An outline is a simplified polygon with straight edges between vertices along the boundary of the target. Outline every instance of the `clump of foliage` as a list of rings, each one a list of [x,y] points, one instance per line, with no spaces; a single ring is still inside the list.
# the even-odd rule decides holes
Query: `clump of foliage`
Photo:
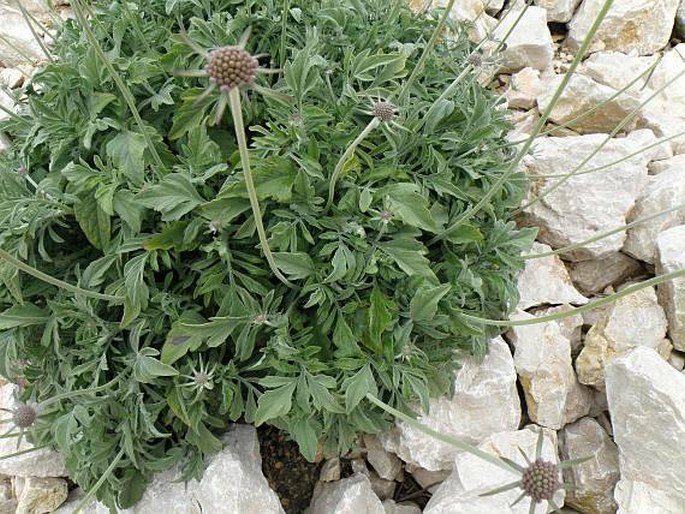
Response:
[[[112,508],[135,504],[153,473],[181,463],[187,477],[201,473],[205,456],[221,449],[220,435],[232,422],[269,423],[287,431],[310,460],[321,446],[328,455],[346,452],[360,432],[377,432],[390,424],[393,417],[365,398],[368,393],[401,410],[417,399],[425,409],[429,396],[447,392],[461,353],[482,354],[496,329],[467,323],[460,313],[500,319],[516,304],[515,274],[533,237],[505,220],[522,198],[524,181],[516,174],[495,192],[491,186],[507,171],[512,157],[503,137],[508,127],[496,97],[479,86],[474,69],[444,95],[446,87],[471,63],[472,45],[458,32],[439,39],[424,60],[420,58],[436,27],[437,17],[413,14],[400,0],[152,0],[141,2],[95,0],[88,9],[74,1],[78,17],[65,23],[54,48],[54,60],[36,73],[24,92],[24,110],[1,127],[13,140],[12,148],[0,157],[0,280],[0,373],[22,384],[23,400],[46,403],[30,430],[36,444],[52,444],[64,452],[71,477],[87,490],[105,475],[97,496]],[[191,72],[207,65],[203,51],[239,44],[249,30],[244,49],[272,74],[256,74],[252,85],[240,90],[252,175],[268,247],[261,243],[234,127],[222,92]],[[487,191],[493,196],[482,209],[453,226]],[[264,255],[269,250],[285,281],[276,277]]]

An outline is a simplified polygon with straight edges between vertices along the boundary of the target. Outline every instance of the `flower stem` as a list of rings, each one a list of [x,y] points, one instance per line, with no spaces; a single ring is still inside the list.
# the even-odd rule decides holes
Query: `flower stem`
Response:
[[[329,182],[328,200],[325,207],[325,211],[329,209],[333,202],[335,190],[335,185],[341,174],[344,166],[350,158],[355,150],[359,145],[380,123],[380,118],[374,117],[357,137],[347,148],[337,163]]]
[[[83,508],[87,505],[106,480],[112,473],[116,467],[120,462],[124,455],[124,448],[122,448],[114,458],[108,467],[96,483],[85,495],[81,500],[72,514],[77,514],[81,512]]]
[[[240,99],[240,92],[236,86],[229,91],[229,99],[236,137],[238,144],[244,175],[247,190],[262,251],[272,271],[277,278],[288,287],[294,287],[294,285],[285,278],[278,268],[276,264],[268,243],[263,221],[251,170],[248,148],[245,136],[245,132]]]
[[[96,299],[108,301],[123,301],[122,297],[104,294],[91,291],[73,285],[53,277],[40,271],[33,267],[15,258],[4,250],[0,249],[0,257],[16,268],[42,281],[73,293]]]

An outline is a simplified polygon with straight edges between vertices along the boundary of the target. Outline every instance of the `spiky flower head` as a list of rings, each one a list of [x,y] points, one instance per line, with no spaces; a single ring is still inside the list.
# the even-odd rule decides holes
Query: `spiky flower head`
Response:
[[[372,112],[373,116],[384,122],[391,122],[395,115],[395,107],[392,103],[385,101],[378,101],[373,104],[372,108]]]
[[[523,471],[521,479],[521,487],[526,495],[537,503],[547,500],[551,500],[556,492],[561,486],[559,479],[559,469],[557,465],[551,462],[538,458],[527,467]]]
[[[239,46],[225,46],[209,51],[207,58],[207,62],[205,70],[211,82],[219,88],[223,92],[227,92],[236,87],[252,84],[255,78],[259,64],[256,58]]]
[[[32,406],[28,404],[22,404],[15,408],[12,412],[12,421],[15,426],[20,429],[25,429],[31,427],[36,419],[37,415],[36,409]]]
[[[474,52],[469,55],[467,59],[468,63],[475,67],[479,67],[483,65],[483,59],[481,55],[481,54]]]

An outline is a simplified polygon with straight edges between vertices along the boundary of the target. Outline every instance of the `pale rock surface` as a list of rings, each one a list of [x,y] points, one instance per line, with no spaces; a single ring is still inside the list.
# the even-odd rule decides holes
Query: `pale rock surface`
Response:
[[[4,91],[0,90],[0,107],[5,108],[0,110],[0,122],[7,119],[11,116],[5,111],[8,110],[15,113],[15,103]]]
[[[673,351],[669,357],[668,362],[672,367],[678,371],[683,371],[685,368],[685,354],[677,351]]]
[[[43,13],[48,12],[48,2],[45,0],[21,0],[23,7],[28,11],[33,14],[39,14]],[[0,12],[4,9],[11,8],[16,8],[16,0],[0,0]],[[57,1],[52,3],[59,5],[65,3],[63,2]]]
[[[261,459],[256,431],[252,425],[237,425],[222,437],[225,449],[210,458],[201,480],[179,481],[178,473],[173,470],[158,474],[147,487],[141,500],[131,508],[120,512],[120,514],[149,514],[153,513],[176,514],[200,514],[204,513],[221,514],[283,514],[284,511],[275,492],[270,489],[261,469]],[[98,502],[92,502],[84,514],[108,514],[108,509]],[[70,501],[73,508],[78,502],[78,498]],[[64,514],[71,514],[70,510],[63,510]]]
[[[544,193],[543,199],[525,207],[523,216],[519,220],[523,225],[541,227],[537,239],[555,248],[577,243],[624,225],[627,216],[647,181],[647,157],[643,154],[634,155],[636,139],[630,133],[627,137],[611,139],[600,148],[607,138],[602,133],[582,136],[560,137],[541,137],[531,146],[531,154],[524,157],[523,164],[531,182],[526,204]],[[566,253],[564,258],[572,260],[583,260],[602,257],[620,250],[626,237],[622,231]],[[551,192],[552,187],[589,157],[578,173],[568,178]]]
[[[10,458],[0,458],[0,474],[23,477],[58,477],[67,476],[64,459],[60,453],[47,449],[41,449]],[[24,436],[18,450],[16,438],[0,438],[0,457],[33,448]],[[20,404],[15,397],[16,386],[12,384],[5,384],[0,389],[0,408],[13,410]],[[0,411],[0,419],[6,419],[11,417],[10,413]],[[3,433],[9,429],[3,424]]]
[[[23,84],[24,80],[24,75],[20,69],[16,68],[4,68],[0,70],[0,83],[10,89],[14,89],[19,87]]]
[[[657,137],[654,130],[642,128],[633,130],[630,132],[629,136],[633,146],[633,150],[631,154],[641,155],[651,165],[654,161],[665,162],[674,156],[673,148],[670,141],[665,138],[661,138]]]
[[[553,55],[553,42],[547,23],[547,14],[545,10],[539,7],[528,7],[522,17],[518,19],[523,3],[519,2],[514,9],[510,9],[491,33],[495,41],[500,41],[512,30],[506,40],[506,49],[497,53],[500,73],[515,72],[527,67],[531,67],[543,71],[551,66]]]
[[[371,472],[368,476],[373,492],[381,501],[391,499],[394,495],[398,484],[393,480],[387,480],[380,477],[374,472]]]
[[[512,109],[530,109],[534,107],[538,96],[541,92],[542,82],[540,79],[540,71],[531,67],[527,67],[512,75],[510,85],[504,95],[508,103],[508,107]]]
[[[572,263],[570,267],[570,276],[573,283],[586,295],[592,295],[603,291],[609,286],[617,285],[624,282],[629,278],[636,276],[642,272],[642,267],[638,261],[620,252],[616,252],[599,259],[594,259]]]
[[[648,287],[617,300],[606,312],[599,322],[592,327],[586,336],[584,346],[576,361],[576,368],[580,382],[600,389],[604,387],[605,368],[610,362],[636,347],[645,347],[658,351],[663,359],[667,359],[671,350],[671,343],[665,338],[667,325],[664,310],[658,303],[654,287]]]
[[[608,51],[591,54],[579,67],[577,72],[586,76],[603,85],[608,86],[617,91],[627,88],[624,92],[639,99],[643,94],[645,84],[650,77],[650,69],[658,60],[658,56],[641,56],[628,54],[618,51]],[[632,82],[639,77],[638,81]]]
[[[665,47],[669,41],[679,0],[621,0],[613,3],[597,32],[589,51],[616,50],[626,52],[635,51],[641,55],[650,55]],[[604,4],[604,0],[584,0],[569,24],[568,44],[574,49],[578,49],[588,33]]]
[[[379,440],[377,436],[366,434],[363,438],[365,447],[367,451],[366,459],[380,477],[387,480],[395,480],[399,473],[402,467],[402,463],[396,455],[387,451]]]
[[[451,399],[444,397],[430,400],[430,414],[420,416],[418,421],[442,434],[463,439],[476,444],[492,433],[518,428],[521,416],[521,408],[516,386],[516,372],[509,347],[499,336],[490,342],[488,353],[481,363],[474,359],[467,359],[455,375],[455,394]],[[439,441],[404,423],[398,423],[393,430],[379,436],[386,450],[395,453],[404,461],[432,471],[450,469],[455,455],[461,450]],[[496,417],[491,414],[497,412]]]
[[[559,326],[561,335],[569,340],[572,354],[577,354],[582,346],[582,326],[584,322],[583,314],[575,314],[556,320],[556,322]],[[542,317],[560,312],[567,312],[576,310],[573,306],[566,304],[544,309],[537,309],[529,312],[537,317]]]
[[[565,23],[571,20],[574,12],[582,0],[535,0],[536,5],[543,8],[547,11],[547,18],[549,22],[560,22]]]
[[[674,167],[679,167],[685,169],[685,154],[679,154],[663,160],[659,160],[649,163],[649,171],[650,175],[657,175],[661,173]]]
[[[417,505],[404,503],[399,504],[392,500],[385,500],[382,504],[385,510],[385,514],[421,514],[422,512],[420,508]]]
[[[308,514],[385,514],[385,510],[380,500],[373,492],[370,481],[366,475],[357,473],[350,477],[339,481],[322,484],[317,484]]]
[[[424,510],[424,514],[527,514],[529,510],[529,503],[527,499],[511,506],[522,492],[516,488],[502,493],[490,496],[479,495],[520,479],[520,474],[508,471],[480,458],[464,452],[455,459],[454,470],[448,479],[440,487],[430,500]],[[521,431],[495,433],[477,447],[482,450],[500,457],[506,457],[525,467],[526,463],[521,453],[522,449],[530,458],[534,457],[539,427],[530,426]],[[543,435],[542,458],[558,464],[556,432],[544,429]],[[562,506],[564,502],[564,492],[560,489],[553,498],[557,505]],[[536,506],[535,514],[547,513],[547,505],[542,503]]]
[[[568,303],[578,305],[586,304],[589,300],[576,290],[562,261],[557,255],[527,259],[524,268],[518,278],[518,289],[520,297],[518,307],[521,311],[535,306],[548,304],[555,305]],[[548,252],[552,249],[547,245],[535,242],[530,251],[530,255]]]
[[[484,4],[486,12],[491,15],[495,15],[503,8],[504,4],[504,0],[484,0]]]
[[[450,470],[431,471],[414,465],[408,464],[406,467],[407,471],[411,474],[414,479],[421,487],[434,493],[437,488],[443,482],[450,476],[451,472]]]
[[[335,457],[325,461],[321,468],[320,472],[319,481],[324,482],[330,482],[339,480],[341,476],[341,463],[339,457]]]
[[[565,482],[573,484],[576,488],[567,492],[566,504],[573,507],[586,514],[615,514],[617,507],[612,494],[619,477],[618,449],[609,436],[596,420],[586,417],[566,426],[559,434],[561,456],[563,460],[591,458],[564,470]]]
[[[639,347],[612,362],[606,369],[606,385],[608,401],[614,430],[614,439],[618,447],[621,476],[615,495],[619,508],[619,514],[682,514],[685,497],[685,445],[674,443],[685,440],[685,376],[674,369],[652,349]]]
[[[20,495],[19,496],[15,514],[38,514],[51,513],[67,500],[68,490],[68,485],[65,479],[50,477],[45,478],[31,477],[26,478]]]
[[[668,321],[668,334],[674,347],[678,350],[685,351],[685,277],[680,277],[657,285],[659,299],[665,310]],[[680,225],[669,229],[659,234],[657,240],[657,258],[656,273],[660,275],[685,269],[685,225]]]
[[[0,35],[3,38],[12,42],[12,46],[8,45],[0,38],[0,60],[5,66],[9,67],[28,62],[25,56],[30,58],[34,62],[45,60],[45,55],[40,46],[35,40],[20,11],[15,6],[10,6],[6,5],[0,4]]]
[[[685,38],[685,0],[680,0],[680,4],[677,10],[676,15],[675,25],[674,29],[676,33],[681,39]]]
[[[558,429],[588,414],[591,404],[591,392],[579,383],[574,372],[571,354],[571,345],[569,339],[563,335],[560,325],[555,321],[541,323],[512,327],[510,331],[511,340],[514,347],[514,361],[525,396],[529,417],[538,424],[553,429]],[[510,318],[514,320],[533,319],[536,317],[519,310]]]
[[[456,21],[461,22],[472,22],[473,26],[469,28],[468,34],[471,41],[477,43],[488,36],[491,32],[497,21],[486,13],[486,9],[491,10],[497,7],[501,0],[464,0],[460,0],[454,3],[450,16]],[[409,0],[409,7],[418,12],[426,6],[426,0]],[[432,0],[431,5],[434,8],[445,7],[449,0]]]
[[[617,91],[611,87],[603,85],[583,75],[574,74],[568,82],[550,114],[550,120],[559,125],[564,125],[581,134],[594,133],[608,133],[612,131],[627,119],[624,129],[629,130],[637,123],[640,101],[632,96],[625,94],[616,95]],[[563,79],[564,75],[553,75],[543,82],[541,93],[537,98],[538,109],[543,112],[547,109]]]
[[[662,162],[663,170],[657,175],[648,177],[648,182],[627,219],[628,222],[646,218],[665,210],[677,208],[647,221],[636,225],[628,229],[626,239],[623,246],[624,252],[642,261],[653,264],[656,258],[657,238],[659,234],[669,228],[685,223],[685,167],[682,167],[682,160],[674,158]],[[672,166],[668,165],[669,161],[673,161]]]

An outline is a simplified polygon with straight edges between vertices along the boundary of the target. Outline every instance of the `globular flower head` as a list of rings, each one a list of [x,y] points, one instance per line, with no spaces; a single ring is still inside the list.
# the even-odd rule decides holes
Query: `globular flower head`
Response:
[[[15,426],[20,429],[25,429],[31,427],[36,419],[37,415],[37,411],[32,405],[28,404],[22,404],[15,408],[12,413],[12,421]]]
[[[551,500],[556,492],[562,485],[559,479],[559,470],[557,465],[551,462],[538,458],[527,467],[523,471],[521,479],[521,487],[526,495],[537,503],[547,500]]]
[[[215,85],[223,92],[228,92],[233,88],[252,84],[256,76],[259,63],[253,56],[241,47],[237,46],[224,46],[210,51],[207,56],[207,62],[205,70],[211,82]]]
[[[372,112],[373,116],[384,122],[388,122],[392,121],[395,115],[395,107],[392,103],[385,101],[376,101],[372,106]]]

